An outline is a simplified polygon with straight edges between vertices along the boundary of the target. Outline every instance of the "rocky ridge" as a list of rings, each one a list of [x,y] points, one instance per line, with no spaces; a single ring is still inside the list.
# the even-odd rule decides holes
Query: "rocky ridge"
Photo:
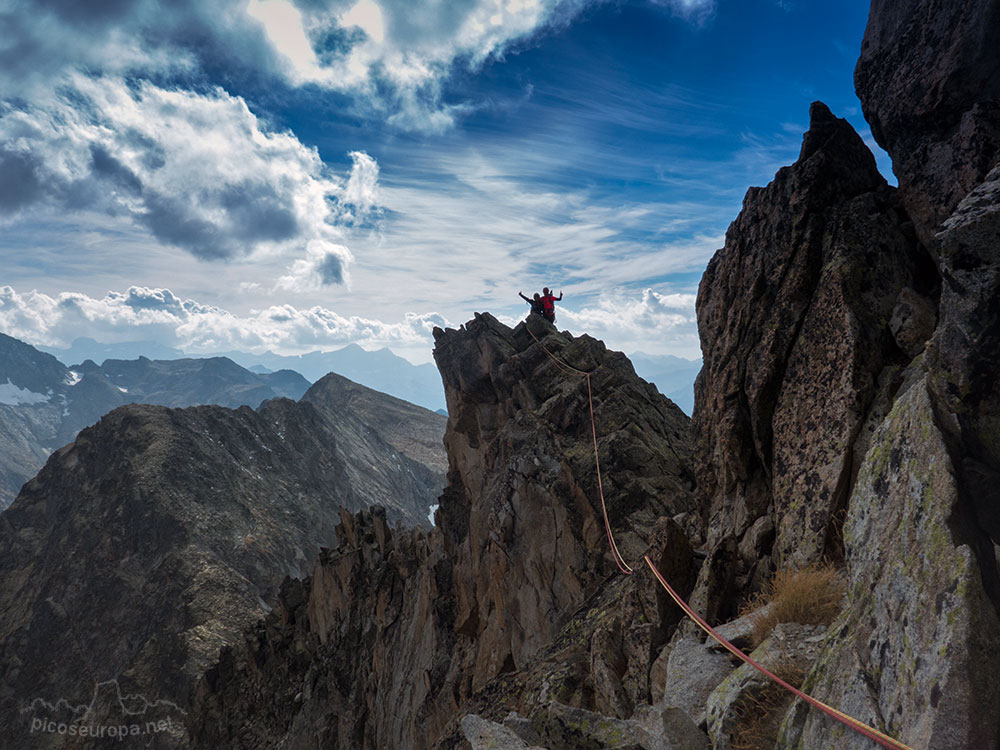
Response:
[[[706,547],[691,598],[714,623],[731,619],[777,567],[792,568],[826,559],[842,564],[848,585],[841,613],[829,628],[783,624],[754,653],[776,669],[791,654],[809,692],[915,747],[998,747],[998,661],[990,649],[998,630],[997,520],[998,326],[996,111],[993,88],[995,9],[984,0],[949,5],[923,0],[899,7],[875,1],[855,81],[876,136],[894,158],[900,189],[888,187],[854,129],[816,102],[798,160],[765,188],[752,188],[701,284],[697,307],[704,354],[693,423],[699,517],[648,518],[643,535],[640,505],[622,525],[627,558],[642,550],[685,549],[676,536]],[[228,651],[203,684],[195,726],[200,744],[225,741],[256,748],[244,723],[275,693],[290,696],[265,726],[284,742],[343,746],[438,747],[678,747],[676,717],[686,717],[716,750],[730,747],[765,685],[666,615],[670,608],[642,593],[638,578],[611,580],[600,591],[581,584],[582,604],[556,628],[538,621],[533,643],[517,627],[526,575],[538,577],[533,556],[510,556],[503,505],[496,506],[498,466],[518,467],[518,446],[531,445],[531,455],[552,456],[534,429],[518,433],[522,412],[496,409],[487,396],[506,383],[509,402],[573,414],[573,403],[528,398],[531,378],[509,378],[513,363],[499,361],[483,375],[482,353],[498,347],[475,345],[462,357],[439,356],[452,412],[447,438],[452,470],[442,505],[440,536],[391,540],[374,520],[346,519],[340,533],[359,540],[355,557],[324,556],[301,591],[300,608],[272,614],[245,647]],[[870,741],[785,698],[770,709],[771,740],[778,748],[868,747]],[[356,615],[351,603],[374,602],[391,590],[396,599],[384,618]],[[483,317],[438,339],[439,352],[483,331]],[[663,566],[680,580],[695,569],[691,553]],[[724,626],[739,645],[747,626],[747,616]],[[387,634],[432,621],[423,638]],[[492,585],[458,584],[472,569]],[[336,661],[361,648],[372,660]],[[520,439],[499,445],[500,465],[494,435],[507,433]],[[532,350],[528,348],[507,347],[514,361]],[[290,653],[307,655],[287,674]],[[522,585],[516,592],[503,585],[510,574]],[[353,717],[333,732],[334,715]],[[558,525],[577,529],[569,514]]]
[[[336,377],[318,382],[300,402],[273,398],[256,410],[205,406],[177,409],[138,404],[117,408],[53,455],[0,518],[0,660],[6,666],[0,685],[0,710],[7,732],[0,746],[22,746],[32,721],[61,715],[67,705],[84,705],[96,685],[115,685],[115,691],[174,706],[172,730],[154,738],[152,747],[174,747],[184,743],[183,718],[194,682],[225,645],[267,611],[283,578],[307,574],[318,549],[333,539],[342,508],[353,512],[380,502],[390,523],[426,524],[427,507],[436,500],[444,478],[402,453],[347,409],[331,410],[342,384]],[[64,743],[58,735],[31,735],[40,747]],[[430,423],[439,423],[439,416],[428,412]]]
[[[931,259],[917,241],[898,197],[877,171],[873,156],[850,125],[817,101],[810,109],[811,123],[796,164],[779,170],[770,186],[749,189],[741,213],[728,230],[726,244],[710,261],[700,285],[697,310],[705,364],[696,384],[697,400],[694,416],[699,485],[710,554],[728,574],[717,578],[706,565],[696,596],[697,605],[712,618],[723,619],[734,614],[740,599],[759,588],[775,566],[798,566],[830,556],[840,558],[840,527],[855,477],[874,428],[887,411],[901,371],[930,335],[933,327],[911,315],[893,330],[889,322],[900,317],[907,300],[934,309],[939,283]]]

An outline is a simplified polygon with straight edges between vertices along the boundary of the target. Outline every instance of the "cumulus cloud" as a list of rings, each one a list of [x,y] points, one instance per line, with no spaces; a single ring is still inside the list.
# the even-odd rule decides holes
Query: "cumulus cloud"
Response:
[[[339,2],[315,3],[302,19],[318,55],[297,65],[290,55],[297,79],[335,88],[363,91],[376,106],[387,107],[389,120],[403,128],[439,130],[449,127],[466,105],[448,105],[441,102],[440,84],[457,62],[473,70],[488,60],[500,57],[509,47],[553,26],[568,23],[589,0],[467,0],[455,3],[415,3],[410,0],[363,0],[345,5]]]
[[[701,356],[695,311],[696,294],[690,293],[662,292],[647,288],[637,293],[620,290],[600,296],[595,304],[576,309],[560,308],[557,313],[558,325],[576,333],[587,333],[605,341],[610,347],[628,352],[639,351],[655,354],[671,354],[694,359]]]
[[[360,151],[352,154],[355,166],[346,182],[329,171],[314,148],[305,147],[292,133],[271,131],[249,110],[244,100],[217,89],[204,93],[166,89],[145,81],[129,85],[119,79],[93,78],[74,74],[65,88],[33,103],[0,110],[0,217],[10,217],[39,204],[64,210],[95,209],[126,218],[148,230],[160,242],[184,249],[203,259],[229,259],[260,251],[278,254],[301,254],[307,246],[338,239],[337,225],[365,216],[375,206],[378,169],[373,159]],[[346,269],[351,254],[345,250],[338,254]],[[331,282],[339,275],[330,273],[323,277]]]
[[[238,315],[221,308],[178,297],[169,290],[134,286],[123,292],[109,292],[102,299],[69,292],[51,296],[35,291],[19,293],[9,286],[0,287],[0,329],[9,335],[41,345],[68,346],[76,337],[85,336],[108,342],[149,340],[195,353],[237,350],[259,353],[268,350],[283,354],[295,354],[354,343],[369,347],[393,346],[430,348],[432,327],[451,325],[438,313],[408,313],[394,323],[358,316],[344,316],[321,306],[298,308],[290,304],[278,305]]]
[[[348,283],[347,268],[353,259],[349,250],[345,246],[318,241],[309,243],[306,257],[295,261],[289,269],[288,273],[279,278],[274,289],[300,292],[316,290],[329,285],[336,285]]]
[[[407,129],[440,130],[450,126],[467,105],[442,102],[441,83],[457,64],[474,69],[543,30],[569,22],[582,7],[601,0],[460,0],[446,3],[405,0],[224,0],[206,4],[193,0],[84,3],[67,0],[25,1],[0,11],[0,86],[8,96],[29,99],[71,70],[85,70],[111,76],[147,77],[195,75],[210,68],[279,76],[296,86],[311,84],[356,95],[361,108]]]
[[[600,296],[596,305],[582,308],[576,311],[565,310],[562,315],[572,327],[586,330],[606,330],[621,329],[635,332],[652,330],[663,331],[695,323],[695,294],[685,293],[662,293],[646,288],[636,297],[630,298],[622,291]]]

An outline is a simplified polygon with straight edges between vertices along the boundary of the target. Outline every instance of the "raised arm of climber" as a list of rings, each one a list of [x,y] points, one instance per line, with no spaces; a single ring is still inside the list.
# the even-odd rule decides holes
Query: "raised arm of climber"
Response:
[[[541,315],[543,314],[543,307],[540,295],[536,292],[533,299],[527,297],[519,291],[518,293],[521,298],[531,306],[530,313],[533,313]]]

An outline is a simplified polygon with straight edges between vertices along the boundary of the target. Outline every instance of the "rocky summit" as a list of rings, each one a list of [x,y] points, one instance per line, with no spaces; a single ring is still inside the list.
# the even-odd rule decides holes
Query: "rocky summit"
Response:
[[[719,562],[704,569],[696,599],[708,615],[722,619],[735,613],[740,594],[756,590],[775,566],[796,566],[842,555],[841,527],[850,492],[875,427],[886,414],[903,369],[933,332],[940,281],[929,254],[918,242],[899,197],[876,170],[874,158],[850,125],[818,101],[810,109],[811,124],[796,163],[779,171],[770,186],[749,190],[740,214],[727,231],[726,244],[709,263],[698,290],[697,311],[705,363],[696,385],[695,427],[699,485],[711,556]],[[726,571],[724,576],[712,576],[714,566]]]

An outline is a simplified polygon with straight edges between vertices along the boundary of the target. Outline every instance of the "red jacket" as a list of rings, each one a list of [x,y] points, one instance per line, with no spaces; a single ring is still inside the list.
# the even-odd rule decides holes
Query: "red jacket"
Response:
[[[557,299],[551,292],[550,293],[541,297],[541,299],[545,312],[552,312],[554,309],[554,302],[562,299],[562,295],[561,293]]]

